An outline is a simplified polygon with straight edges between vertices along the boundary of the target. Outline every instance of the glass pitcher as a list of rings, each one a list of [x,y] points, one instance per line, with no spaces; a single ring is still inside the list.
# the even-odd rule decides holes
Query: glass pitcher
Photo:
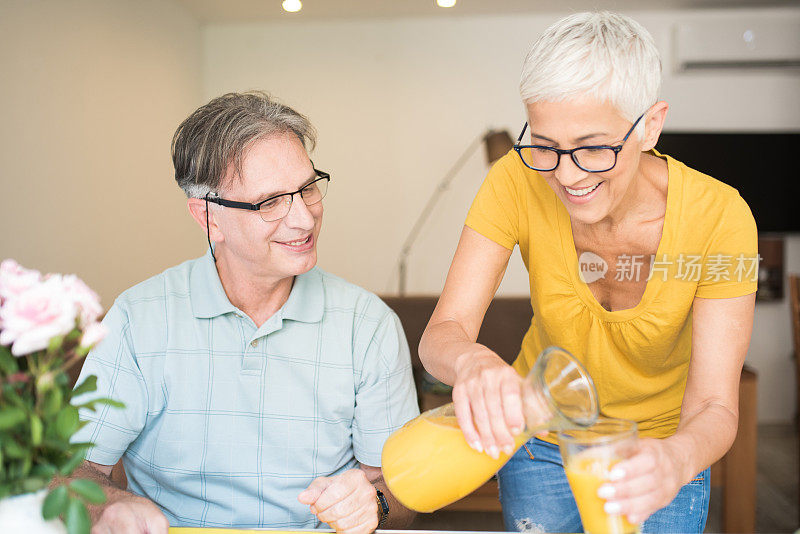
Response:
[[[510,459],[511,455],[501,453],[496,460],[484,452],[477,452],[468,445],[457,423],[453,403],[425,412],[407,423],[388,438],[382,451],[382,469],[384,478],[392,494],[406,507],[421,512],[432,512],[464,497],[482,485]],[[593,381],[581,363],[566,350],[550,346],[541,353],[522,385],[523,410],[526,423],[525,429],[515,437],[515,451],[534,435],[545,430],[561,430],[586,427],[594,424],[599,412],[597,394]]]

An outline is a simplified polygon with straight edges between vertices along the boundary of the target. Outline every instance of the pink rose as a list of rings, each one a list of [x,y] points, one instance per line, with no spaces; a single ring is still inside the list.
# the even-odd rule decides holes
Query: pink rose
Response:
[[[108,331],[106,327],[101,323],[95,322],[88,325],[85,329],[81,339],[80,345],[81,347],[90,348],[98,344],[106,335]]]
[[[74,275],[65,275],[63,278],[65,289],[80,309],[80,325],[82,328],[96,322],[103,310],[100,304],[98,295],[84,283],[81,279]]]
[[[7,259],[0,263],[0,302],[10,299],[20,294],[40,281],[41,275],[38,271],[26,269],[22,267],[13,259]]]
[[[65,335],[75,328],[79,308],[72,296],[65,286],[62,275],[50,275],[47,279],[31,287],[5,302],[0,309],[0,323],[2,327],[0,334],[0,344],[5,345],[13,344],[11,351],[16,356],[25,355],[46,348],[53,337]]]

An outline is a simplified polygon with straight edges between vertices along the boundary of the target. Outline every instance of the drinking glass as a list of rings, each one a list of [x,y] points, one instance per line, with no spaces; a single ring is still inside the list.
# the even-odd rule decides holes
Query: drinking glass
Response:
[[[560,430],[558,434],[559,446],[566,475],[577,505],[585,533],[590,534],[630,534],[640,532],[640,527],[631,523],[622,515],[606,513],[604,507],[606,501],[598,496],[598,488],[609,480],[609,474],[616,464],[634,454],[637,446],[637,427],[635,422],[630,420],[600,417],[592,427]]]

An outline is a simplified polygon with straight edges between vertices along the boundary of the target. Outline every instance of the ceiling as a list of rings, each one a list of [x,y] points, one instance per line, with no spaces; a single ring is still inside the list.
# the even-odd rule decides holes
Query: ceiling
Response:
[[[438,8],[433,0],[303,0],[303,9],[297,13],[286,13],[281,7],[281,0],[176,0],[203,23],[229,23],[294,21],[330,19],[420,17],[445,17],[463,15],[496,15],[561,11],[572,11],[597,9],[626,10],[695,8],[700,9],[730,7],[761,7],[798,5],[800,0],[580,0],[459,0],[455,8]]]

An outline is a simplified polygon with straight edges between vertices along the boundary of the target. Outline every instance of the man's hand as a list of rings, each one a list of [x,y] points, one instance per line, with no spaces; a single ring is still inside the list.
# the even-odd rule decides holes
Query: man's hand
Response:
[[[339,533],[354,534],[366,534],[374,531],[378,524],[378,508],[375,489],[368,479],[364,471],[360,469],[352,469],[332,477],[318,477],[303,491],[298,496],[298,501],[309,506],[312,513]]]
[[[133,497],[118,500],[105,507],[99,519],[91,530],[91,534],[168,534],[169,524],[166,518],[159,508],[152,502],[142,497],[132,496]]]

